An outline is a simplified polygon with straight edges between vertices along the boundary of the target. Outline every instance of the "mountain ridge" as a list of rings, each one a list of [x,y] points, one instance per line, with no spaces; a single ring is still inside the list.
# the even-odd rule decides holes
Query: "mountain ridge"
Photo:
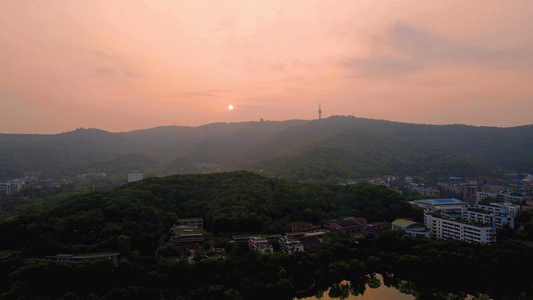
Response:
[[[48,176],[70,176],[85,172],[87,167],[103,161],[112,161],[116,164],[121,164],[120,158],[127,154],[139,154],[140,165],[153,166],[160,165],[155,171],[165,174],[242,170],[264,171],[266,175],[302,180],[321,180],[362,177],[393,173],[400,174],[441,176],[450,175],[470,176],[512,171],[524,172],[533,170],[533,156],[528,149],[533,149],[533,124],[514,127],[497,127],[462,125],[428,125],[359,118],[348,116],[333,116],[319,120],[301,120],[224,123],[213,123],[197,127],[179,126],[164,126],[126,132],[114,133],[92,128],[81,128],[65,133],[50,135],[28,134],[0,134],[0,177],[9,178],[20,177],[27,171],[40,171]],[[122,168],[132,165],[130,156]],[[118,165],[109,168],[119,171]]]

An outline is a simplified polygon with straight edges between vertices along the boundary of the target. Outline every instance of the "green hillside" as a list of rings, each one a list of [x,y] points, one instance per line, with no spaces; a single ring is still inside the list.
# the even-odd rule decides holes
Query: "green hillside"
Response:
[[[286,231],[286,224],[295,221],[316,222],[320,220],[345,216],[364,216],[371,221],[391,221],[401,216],[416,216],[416,212],[396,193],[385,188],[365,183],[351,186],[316,184],[305,184],[263,177],[249,172],[214,173],[202,175],[179,175],[149,178],[142,181],[127,184],[110,192],[93,193],[75,196],[49,207],[45,207],[37,214],[22,214],[15,221],[0,223],[0,244],[11,249],[23,248],[27,253],[46,254],[95,251],[117,249],[117,238],[121,235],[129,236],[134,247],[143,253],[153,253],[162,241],[168,240],[167,232],[177,217],[202,217],[208,231],[224,234],[242,234],[263,232],[282,233]]]
[[[265,256],[249,250],[246,242],[229,243],[229,234],[284,233],[286,223],[297,221],[312,222],[342,216],[362,216],[371,221],[391,221],[399,217],[421,219],[421,212],[416,210],[396,193],[383,187],[365,183],[347,186],[301,183],[263,177],[247,171],[199,175],[178,175],[147,179],[125,185],[111,191],[78,195],[52,205],[37,203],[17,208],[16,217],[10,220],[0,219],[0,250],[18,250],[16,256],[0,260],[0,299],[288,299],[316,295],[321,297],[330,286],[329,296],[346,298],[351,294],[355,296],[365,293],[365,283],[377,287],[374,273],[384,274],[386,286],[393,286],[420,299],[465,299],[467,295],[487,294],[492,299],[526,299],[533,293],[527,277],[518,272],[507,272],[510,266],[520,265],[527,269],[533,266],[530,243],[507,239],[515,234],[507,229],[496,245],[487,246],[456,241],[438,241],[387,231],[382,236],[357,242],[336,233],[325,234],[319,247],[292,254],[274,253]],[[208,232],[205,243],[196,247],[194,255],[169,243],[168,231],[178,217],[203,217]],[[86,255],[105,253],[120,253],[116,262],[107,258],[92,258],[72,264],[47,261],[45,257],[65,253]],[[343,280],[351,281],[351,286],[340,285]],[[523,236],[520,230],[515,236]]]

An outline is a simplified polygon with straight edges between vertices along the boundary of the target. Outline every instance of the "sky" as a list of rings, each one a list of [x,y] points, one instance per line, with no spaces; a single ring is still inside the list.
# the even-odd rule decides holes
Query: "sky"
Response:
[[[423,124],[462,124],[505,127],[533,124],[533,0],[495,1],[429,1],[359,0],[355,1],[275,0],[254,1],[102,0],[16,0],[0,0],[0,133],[60,133],[83,127],[118,132],[172,125],[195,126],[217,122],[237,122],[266,120],[317,119],[319,103],[324,116],[341,115]]]

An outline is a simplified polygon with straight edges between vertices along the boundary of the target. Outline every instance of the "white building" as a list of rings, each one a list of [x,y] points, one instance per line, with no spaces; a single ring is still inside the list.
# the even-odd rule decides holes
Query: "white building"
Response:
[[[494,227],[503,227],[508,226],[514,230],[514,219],[517,215],[519,210],[520,210],[520,206],[507,202],[503,203],[491,203],[487,205],[480,204],[476,204],[471,208],[463,210],[462,214],[462,218],[467,221],[483,223],[483,224],[490,225]]]
[[[496,242],[496,231],[494,227],[488,225],[484,226],[476,225],[462,221],[451,220],[443,218],[440,216],[432,215],[428,217],[428,219],[430,225],[430,229],[434,238],[439,239],[446,240],[450,239],[483,244],[492,244]]]
[[[481,209],[472,208],[472,209],[463,210],[462,217],[465,221],[470,222],[475,222],[494,227],[503,227],[508,226],[514,230],[514,217],[507,213],[492,213],[485,210]]]
[[[496,242],[496,233],[495,226],[507,222],[503,218],[497,219],[494,213],[492,216],[488,211],[478,208],[471,211],[465,202],[455,199],[427,199],[423,200],[418,200],[413,204],[424,208],[424,225],[430,230],[432,238],[441,239],[452,239],[485,244],[490,244]]]
[[[427,199],[411,201],[410,203],[414,206],[417,206],[423,208],[428,208],[442,210],[456,209],[460,209],[467,206],[467,203],[457,199],[453,198],[447,198],[445,199]]]
[[[461,216],[461,211],[467,207],[467,203],[454,198],[448,198],[446,199],[432,199],[416,200],[411,202],[412,205],[424,208],[424,224],[426,228],[431,229],[431,224],[429,220],[428,221],[428,216],[434,213],[442,213],[446,215],[450,219],[455,219]]]
[[[132,182],[142,180],[143,178],[143,173],[141,172],[135,171],[133,172],[129,172],[128,175],[128,182]]]
[[[24,182],[23,182],[19,180],[15,180],[7,182],[3,183],[0,183],[0,195],[10,196],[17,192],[18,191],[24,186]]]
[[[476,208],[480,208],[488,211],[492,213],[504,213],[509,214],[515,218],[520,210],[520,205],[513,204],[509,202],[494,202],[496,203],[491,203],[488,205],[478,204],[474,204],[475,209]]]
[[[520,202],[529,200],[533,200],[533,195],[516,195],[511,192],[507,191],[502,191],[504,192],[477,192],[476,195],[476,202],[478,202],[488,197],[489,197],[502,201],[506,202],[510,202],[515,201]]]

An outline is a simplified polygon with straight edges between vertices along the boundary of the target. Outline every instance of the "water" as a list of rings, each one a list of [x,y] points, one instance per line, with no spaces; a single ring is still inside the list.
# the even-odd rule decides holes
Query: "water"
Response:
[[[365,286],[364,292],[356,296],[350,291],[350,281],[343,281],[338,285],[330,288],[326,291],[323,294],[320,298],[316,296],[305,298],[299,298],[302,300],[327,300],[336,299],[359,300],[363,299],[366,300],[379,300],[383,299],[402,300],[413,300],[416,298],[412,295],[404,294],[397,289],[392,287],[388,287],[383,284],[383,279],[381,274],[375,274],[375,278],[379,281],[380,285],[376,288],[377,284],[376,282],[370,287],[368,283]]]

